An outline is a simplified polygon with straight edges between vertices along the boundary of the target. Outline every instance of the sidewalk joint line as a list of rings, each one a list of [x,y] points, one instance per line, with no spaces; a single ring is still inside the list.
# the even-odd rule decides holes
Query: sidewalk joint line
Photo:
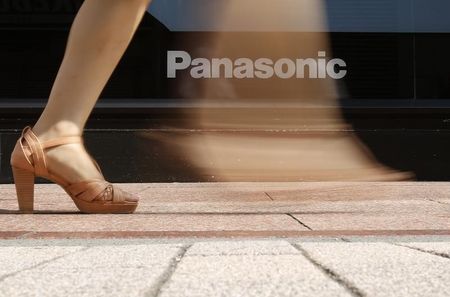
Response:
[[[83,252],[89,249],[90,249],[90,247],[86,247],[79,250],[67,253],[38,263],[29,267],[10,273],[6,274],[1,277],[0,278],[0,283],[4,281],[4,280],[8,278],[13,277],[23,272],[31,270],[60,259],[77,253],[79,252]]]
[[[344,278],[342,277],[331,269],[322,264],[317,261],[299,244],[291,244],[294,248],[301,252],[304,257],[317,268],[327,276],[331,279],[336,282],[345,289],[353,296],[358,297],[364,297],[366,296],[361,290]]]
[[[426,200],[440,204],[449,205],[450,205],[450,204],[442,201],[438,201],[431,198],[427,198]]]
[[[301,225],[311,231],[313,231],[313,229],[301,221],[293,215],[289,213],[286,213],[286,215],[287,215],[296,221]]]
[[[190,244],[181,247],[176,255],[171,259],[169,264],[167,268],[162,274],[159,281],[158,281],[154,287],[154,289],[149,289],[151,290],[143,295],[145,296],[149,296],[156,297],[160,296],[161,293],[163,288],[170,280],[173,274],[176,270],[179,264],[192,244]]]
[[[412,246],[405,245],[397,243],[389,243],[396,246],[403,247],[417,251],[424,253],[429,254],[436,256],[442,257],[448,259],[450,259],[450,256],[446,254],[433,251],[427,250],[420,248]]]
[[[264,192],[267,197],[272,201],[274,201],[274,200],[266,191]]]
[[[138,194],[143,192],[153,187],[151,186],[153,185],[149,185],[137,192],[137,194]]]
[[[15,238],[17,240],[23,239],[27,239],[27,237],[36,233],[35,231],[29,231],[31,232],[27,232]]]

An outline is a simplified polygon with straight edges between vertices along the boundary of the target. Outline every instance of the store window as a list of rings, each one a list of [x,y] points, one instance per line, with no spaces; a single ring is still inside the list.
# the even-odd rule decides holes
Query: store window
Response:
[[[291,1],[279,1],[277,6],[286,18],[281,22],[255,26],[238,19],[227,25],[216,21],[226,9],[227,1],[182,0],[166,1],[155,0],[152,5],[124,58],[115,72],[102,95],[101,104],[112,102],[118,106],[156,104],[155,106],[178,105],[183,106],[185,98],[194,99],[202,94],[197,90],[202,87],[201,78],[185,77],[188,70],[179,72],[181,79],[168,78],[168,52],[172,50],[188,52],[193,59],[202,55],[212,55],[207,51],[217,31],[227,31],[229,41],[251,40],[263,44],[253,55],[265,57],[274,53],[264,50],[264,42],[270,43],[282,31],[285,39],[293,40],[290,59],[295,60],[294,51],[310,38],[311,31],[323,29],[329,37],[331,57],[339,58],[346,62],[347,70],[345,77],[336,82],[342,104],[384,107],[399,107],[426,104],[437,107],[445,106],[450,98],[449,75],[449,62],[444,56],[450,49],[450,22],[445,14],[450,10],[449,1],[441,0],[426,1],[402,0],[358,0],[325,1],[323,7],[324,27],[315,26],[308,22],[301,22],[305,12],[296,10]],[[41,105],[45,102],[62,57],[70,25],[82,1],[76,0],[0,0],[0,103],[4,108],[22,104]],[[296,92],[287,93],[288,85],[279,82],[272,93],[265,93],[266,96],[295,99]],[[216,93],[207,96],[240,99],[242,92],[229,92],[229,88],[218,88]],[[257,87],[261,82],[255,81],[234,85],[239,89]],[[260,97],[262,93],[254,92],[251,96]],[[314,58],[319,59],[319,48]],[[234,51],[235,58],[239,58],[239,53]],[[243,51],[241,57],[251,53]],[[271,57],[276,61],[280,57]]]

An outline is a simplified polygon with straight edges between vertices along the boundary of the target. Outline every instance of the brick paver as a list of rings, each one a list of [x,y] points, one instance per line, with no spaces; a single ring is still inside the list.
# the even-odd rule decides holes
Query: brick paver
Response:
[[[64,238],[69,237],[92,238],[125,237],[184,237],[188,236],[205,237],[256,236],[305,236],[388,235],[450,234],[450,204],[447,203],[450,183],[392,182],[330,182],[244,183],[197,183],[119,184],[123,188],[143,197],[135,215],[80,215],[67,194],[58,185],[36,184],[36,215],[17,215],[17,204],[13,185],[0,185],[0,238]]]

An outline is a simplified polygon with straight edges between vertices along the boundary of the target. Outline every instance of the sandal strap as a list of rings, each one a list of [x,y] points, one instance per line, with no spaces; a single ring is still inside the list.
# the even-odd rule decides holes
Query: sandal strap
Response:
[[[73,143],[84,143],[82,136],[71,136],[61,137],[41,142],[32,130],[32,126],[26,126],[22,131],[20,143],[26,159],[34,169],[36,175],[41,176],[47,176],[50,174],[48,170],[44,150],[61,145]],[[126,200],[126,195],[119,189],[115,189],[112,184],[104,180],[93,179],[95,180],[87,180],[66,186],[66,189],[74,196],[85,201],[90,202],[94,200],[103,200],[115,202],[122,202]],[[87,153],[103,178],[103,173],[97,161],[87,152]],[[26,149],[24,145],[28,147]]]
[[[43,149],[46,149],[66,144],[77,143],[83,143],[83,140],[81,136],[67,136],[65,137],[61,137],[42,142],[41,145]]]
[[[95,200],[104,201],[110,201],[114,203],[123,202],[126,200],[126,197],[120,188],[116,188],[110,183],[103,180],[86,180],[76,183],[72,184],[66,187],[67,191],[72,195],[77,198],[83,200],[87,202],[91,202]]]
[[[86,180],[84,181],[78,182],[70,185],[66,188],[73,196],[77,198],[88,202],[92,202],[98,196],[104,192],[107,188],[111,186],[109,182],[105,181],[97,180]]]
[[[44,150],[49,148],[65,144],[74,143],[83,143],[83,140],[81,136],[71,136],[61,137],[42,142],[38,138],[33,132],[31,126],[26,126],[22,131],[20,143],[27,159],[34,168],[37,175],[43,176],[47,176],[49,173],[47,168],[47,164],[45,156]],[[21,140],[25,140],[31,154],[32,162],[28,160],[28,156]],[[98,166],[98,164],[95,165]]]
[[[40,175],[44,175],[44,176],[48,174],[47,166],[45,156],[40,142],[36,135],[31,131],[31,126],[26,126],[22,132],[21,138],[25,139],[25,140],[31,151],[31,156],[33,161],[33,165],[36,174]],[[21,144],[23,149],[22,141]]]

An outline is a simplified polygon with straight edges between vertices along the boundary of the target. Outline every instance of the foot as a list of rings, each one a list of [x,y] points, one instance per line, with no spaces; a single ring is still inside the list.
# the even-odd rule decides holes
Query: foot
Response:
[[[63,177],[71,184],[90,179],[104,179],[103,175],[99,172],[87,151],[82,143],[71,143],[46,149],[46,159],[48,170],[55,175]],[[66,136],[73,136],[82,134],[75,126],[66,124],[59,124],[49,129],[40,129],[40,127],[36,125],[32,129],[32,130],[41,142],[42,142]]]
[[[57,176],[61,176],[71,184],[85,180],[92,179],[105,179],[96,167],[87,151],[81,143],[73,143],[71,144],[67,144],[56,147],[50,148],[46,150],[46,158],[48,170]]]
[[[73,184],[92,179],[104,180],[103,175],[98,170],[82,143],[72,143],[46,149],[46,153],[47,169],[53,174],[64,178],[69,184]],[[116,198],[112,197],[120,196],[127,202],[139,202],[139,197],[122,190],[118,188],[114,187],[114,193],[111,191],[106,191],[100,200],[112,201]],[[90,208],[83,210],[82,205],[77,206],[84,212],[92,212]],[[109,209],[103,209],[104,211],[108,212],[112,211]],[[98,209],[93,212],[100,212],[101,210]]]
[[[33,189],[34,177],[42,177],[54,182],[63,187],[81,211],[87,213],[131,213],[135,211],[139,197],[122,190],[109,182],[105,180],[95,161],[86,150],[78,134],[64,134],[51,136],[42,134],[38,136],[29,125],[22,130],[21,138],[19,138],[11,155],[11,163],[19,201],[32,201],[34,193]]]

